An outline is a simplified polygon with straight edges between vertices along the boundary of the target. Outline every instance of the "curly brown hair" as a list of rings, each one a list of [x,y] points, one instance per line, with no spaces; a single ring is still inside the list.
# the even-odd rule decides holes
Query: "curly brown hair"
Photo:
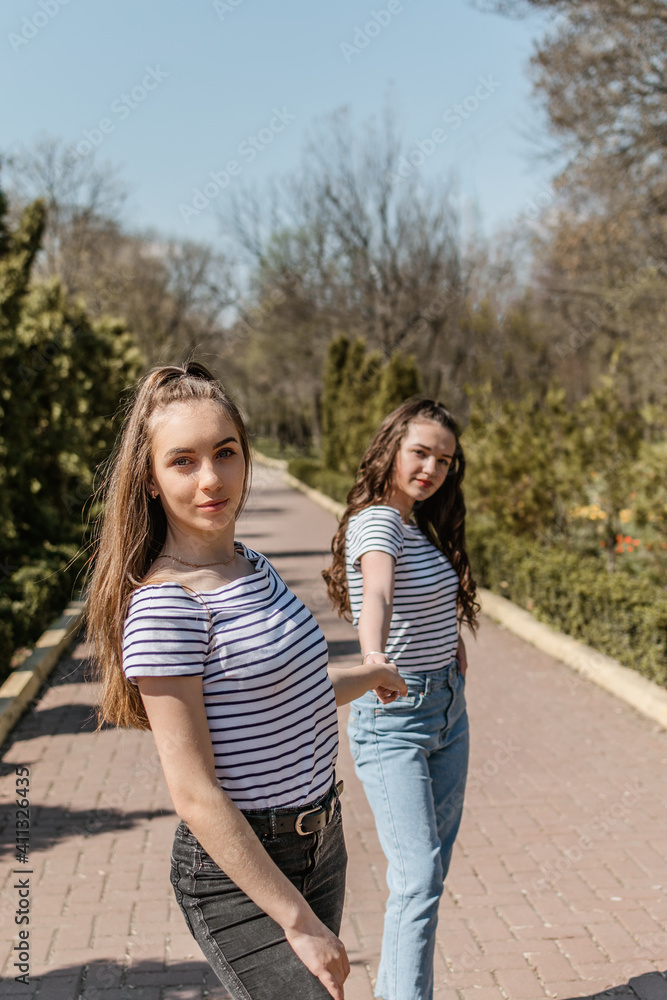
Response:
[[[340,616],[351,621],[351,614],[345,560],[346,531],[350,518],[369,506],[386,503],[394,490],[394,461],[409,424],[418,421],[434,421],[453,433],[456,440],[455,453],[444,482],[433,495],[413,508],[416,523],[424,535],[447,556],[459,578],[457,602],[459,622],[465,622],[474,632],[478,626],[477,617],[480,607],[476,600],[477,587],[472,574],[465,541],[465,519],[466,509],[462,487],[465,471],[465,458],[460,442],[460,431],[452,414],[440,403],[430,399],[413,399],[404,403],[386,417],[373,438],[360,464],[355,481],[348,495],[346,508],[332,543],[333,563],[323,574],[330,599]]]

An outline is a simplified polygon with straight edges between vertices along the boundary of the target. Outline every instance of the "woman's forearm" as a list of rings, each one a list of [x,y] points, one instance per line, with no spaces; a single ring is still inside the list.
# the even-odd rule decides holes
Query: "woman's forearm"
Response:
[[[317,921],[305,899],[275,864],[241,812],[220,787],[212,787],[205,791],[201,788],[186,802],[174,803],[179,814],[198,841],[223,871],[263,910],[285,930],[294,928]]]
[[[328,991],[334,1000],[343,1000],[343,984],[351,969],[343,943],[316,915],[298,890],[273,862],[243,815],[219,786],[210,786],[204,794],[189,797],[185,806],[178,811],[197,839],[225,873],[270,917],[283,929],[287,941],[298,957]]]
[[[382,595],[374,593],[364,596],[358,624],[359,639],[363,655],[373,651],[383,652],[388,638],[393,609]]]
[[[340,668],[330,667],[328,672],[334,688],[337,706],[344,705],[360,697],[368,690],[375,689],[382,693],[381,700],[386,703],[392,701],[399,694],[403,695],[407,694],[407,688],[403,679],[393,665],[381,663],[369,662],[365,664],[351,668]]]

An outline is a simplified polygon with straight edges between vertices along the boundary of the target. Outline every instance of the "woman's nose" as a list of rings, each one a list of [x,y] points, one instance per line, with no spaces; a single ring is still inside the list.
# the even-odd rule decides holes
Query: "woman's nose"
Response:
[[[200,472],[199,484],[201,489],[213,489],[219,486],[221,482],[221,479],[213,463],[204,461],[202,464]]]

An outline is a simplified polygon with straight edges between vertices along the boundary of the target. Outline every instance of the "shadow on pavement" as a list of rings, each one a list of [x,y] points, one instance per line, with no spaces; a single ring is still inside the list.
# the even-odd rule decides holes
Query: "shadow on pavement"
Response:
[[[114,808],[106,808],[71,811],[61,807],[40,805],[31,808],[31,853],[46,850],[69,837],[86,837],[111,831],[128,830],[152,820],[168,815],[177,816],[173,810],[139,810],[128,812],[122,812]],[[15,852],[15,844],[9,842],[9,825],[0,842],[0,859]]]
[[[359,643],[355,638],[351,640],[332,640],[328,642],[329,658],[332,659],[347,657],[352,657],[361,658]]]
[[[62,660],[3,745],[3,752],[16,741],[28,741],[33,737],[53,736],[94,732],[96,728],[95,706],[90,704],[71,702],[47,708],[39,707],[46,689],[90,682],[90,666],[85,658],[86,648],[80,643],[69,657]],[[155,818],[176,814],[170,809],[125,811],[109,806],[80,810],[69,810],[63,806],[33,805],[31,809],[31,850],[36,852],[48,849],[65,838],[96,835],[110,831],[131,829]],[[9,824],[10,811],[5,809],[0,816],[0,860],[15,852],[14,833]],[[14,762],[0,761],[0,776],[13,775],[16,766]],[[30,767],[34,764],[28,755],[22,762]],[[115,727],[104,725],[101,731],[111,730]]]
[[[29,738],[33,733],[30,726],[30,720],[34,722],[34,735],[58,735],[78,733],[94,733],[97,725],[95,706],[89,704],[72,702],[67,704],[44,709],[40,708],[25,714],[22,720],[25,726],[21,731],[21,736]],[[106,725],[101,728],[105,730],[115,728]]]
[[[228,994],[206,962],[191,961],[167,964],[159,960],[145,960],[126,965],[113,960],[96,960],[88,964],[60,967],[36,976],[30,976],[28,986],[8,979],[0,983],[0,997],[23,997],[28,1000],[113,1000],[126,997],[135,1000],[153,1000],[159,993],[175,1000],[182,994],[184,1000],[227,1000]]]
[[[610,988],[605,991],[590,995],[568,998],[568,1000],[667,1000],[667,971],[646,973],[640,976],[631,978],[626,984]]]
[[[28,985],[19,984],[10,979],[0,983],[0,997],[24,997],[28,1000],[69,1000],[76,997],[80,1000],[116,1000],[120,997],[131,997],[135,1000],[152,1000],[160,989],[171,1000],[183,995],[183,1000],[227,1000],[228,995],[206,962],[192,961],[169,964],[156,959],[132,962],[128,965],[112,960],[96,960],[88,964],[60,967],[37,976],[30,976]],[[567,998],[567,1000],[667,1000],[667,973],[652,972],[630,979],[628,983],[591,995]]]

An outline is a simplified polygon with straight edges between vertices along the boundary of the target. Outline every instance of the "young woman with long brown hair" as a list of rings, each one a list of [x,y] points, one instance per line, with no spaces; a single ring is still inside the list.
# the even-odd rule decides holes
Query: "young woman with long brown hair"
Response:
[[[357,625],[364,663],[396,663],[407,684],[408,694],[384,705],[371,691],[352,703],[348,733],[356,768],[373,811],[380,841],[388,862],[389,891],[376,993],[382,1000],[432,1000],[438,906],[462,812],[468,760],[468,726],[464,690],[467,659],[459,625],[464,621],[474,630],[478,608],[465,542],[465,506],[462,489],[465,461],[455,420],[442,404],[429,400],[410,400],[386,417],[366,452],[333,543],[333,565],[324,574],[334,606]]]
[[[263,556],[235,539],[235,523],[246,502],[250,484],[250,450],[244,422],[236,406],[205,367],[193,364],[158,368],[142,379],[129,413],[107,483],[104,513],[87,603],[88,627],[101,687],[100,721],[152,730],[179,822],[173,844],[171,880],[187,924],[222,983],[239,1000],[282,1000],[286,997],[342,999],[349,963],[338,933],[342,911],[346,857],[334,767],[337,749],[336,704],[345,703],[373,686],[386,702],[407,689],[393,666],[371,664],[327,673],[327,643],[312,616]]]

